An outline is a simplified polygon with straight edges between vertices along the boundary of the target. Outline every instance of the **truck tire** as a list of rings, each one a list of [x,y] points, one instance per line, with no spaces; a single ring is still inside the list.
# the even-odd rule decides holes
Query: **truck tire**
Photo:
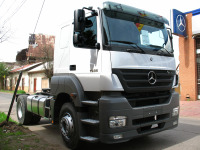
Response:
[[[27,97],[29,96],[25,95],[20,95],[17,100],[16,110],[17,112],[17,116],[19,123],[25,125],[30,124],[32,117],[32,113],[28,112],[27,109]]]
[[[79,136],[80,137],[79,131],[79,127],[77,114],[74,107],[71,103],[64,103],[62,107],[60,112],[59,119],[59,124],[60,130],[63,140],[67,146],[69,148],[73,149],[77,149],[80,144]]]

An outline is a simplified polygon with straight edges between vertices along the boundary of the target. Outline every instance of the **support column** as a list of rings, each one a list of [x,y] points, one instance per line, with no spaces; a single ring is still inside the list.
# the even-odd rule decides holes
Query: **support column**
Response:
[[[179,70],[179,75],[181,90],[181,100],[187,100],[189,96],[190,101],[191,100],[197,100],[197,73],[196,54],[196,46],[195,41],[192,37],[192,13],[188,13],[186,17],[186,22],[187,38],[181,37],[179,37],[179,59],[180,63]]]

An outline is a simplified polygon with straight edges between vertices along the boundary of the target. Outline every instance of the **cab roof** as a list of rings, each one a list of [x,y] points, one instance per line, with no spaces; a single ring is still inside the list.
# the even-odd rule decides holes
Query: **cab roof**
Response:
[[[128,6],[126,5],[113,2],[110,2],[108,1],[103,3],[103,9],[115,11],[127,13],[129,14],[138,16],[150,19],[156,21],[167,24],[169,25],[169,21],[164,17],[150,12],[140,9],[130,6]]]

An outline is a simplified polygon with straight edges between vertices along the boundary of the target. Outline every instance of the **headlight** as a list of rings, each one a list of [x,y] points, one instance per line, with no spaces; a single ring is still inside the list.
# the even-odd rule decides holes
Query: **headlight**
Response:
[[[110,128],[114,128],[126,126],[126,118],[128,117],[124,116],[111,116],[109,119],[109,124]]]
[[[173,117],[178,115],[179,113],[179,106],[174,108],[173,109],[172,115]]]
[[[179,76],[177,74],[174,76],[173,87],[173,88],[177,88],[178,86],[179,80]]]

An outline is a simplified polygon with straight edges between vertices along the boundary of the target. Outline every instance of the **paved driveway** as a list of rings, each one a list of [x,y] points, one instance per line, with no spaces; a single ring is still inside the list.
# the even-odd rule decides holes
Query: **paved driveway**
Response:
[[[101,149],[108,150],[106,149],[123,150],[132,150],[136,149],[143,150],[157,150],[164,149],[175,150],[173,149],[180,150],[186,150],[190,149],[195,150],[199,150],[200,148],[200,117],[198,117],[198,113],[193,117],[190,112],[189,114],[191,115],[187,115],[187,109],[181,104],[181,115],[178,127],[174,129],[161,132],[156,134],[134,139],[128,142],[117,144],[109,145],[100,143],[96,144],[87,144],[86,147],[88,149],[103,150]],[[67,150],[67,149],[62,141],[57,125],[51,125],[50,121],[47,119],[42,119],[40,123],[40,124],[32,126],[28,126],[30,130],[39,135],[48,142],[51,143],[58,145],[63,149]],[[6,112],[7,114],[9,107],[11,98],[13,97],[9,94],[0,93],[0,111]],[[193,107],[197,107],[199,105],[198,109],[200,109],[200,101],[198,102],[192,102],[194,106],[191,106],[191,103],[189,104],[190,106],[188,111],[192,112]],[[16,114],[15,102],[11,116],[12,118],[16,120],[17,119]],[[189,105],[185,104],[190,102],[185,102],[184,105],[187,106]]]

